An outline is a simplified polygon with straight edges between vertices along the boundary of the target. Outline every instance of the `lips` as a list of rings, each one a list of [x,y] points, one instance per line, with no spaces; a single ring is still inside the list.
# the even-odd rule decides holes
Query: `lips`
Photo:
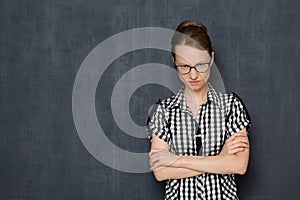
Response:
[[[190,81],[188,82],[192,85],[196,85],[200,83],[200,81]]]

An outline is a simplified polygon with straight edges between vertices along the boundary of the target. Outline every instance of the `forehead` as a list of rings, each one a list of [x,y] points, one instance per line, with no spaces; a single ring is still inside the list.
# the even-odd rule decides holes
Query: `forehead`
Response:
[[[202,50],[191,46],[185,45],[178,45],[174,47],[175,55],[175,59],[177,63],[188,64],[195,65],[202,62],[206,62],[211,58],[206,50]]]

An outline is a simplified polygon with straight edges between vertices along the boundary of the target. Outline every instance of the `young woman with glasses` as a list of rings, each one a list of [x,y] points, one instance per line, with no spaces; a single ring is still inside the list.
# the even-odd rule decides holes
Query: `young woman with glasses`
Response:
[[[203,199],[238,199],[235,178],[235,174],[245,174],[248,164],[250,146],[249,148],[248,131],[251,121],[245,106],[239,96],[234,93],[224,94],[216,91],[208,81],[214,60],[214,54],[207,29],[201,22],[184,21],[178,25],[171,42],[174,65],[182,82],[183,86],[176,95],[158,102],[153,113],[149,118],[147,124],[147,131],[151,140],[150,165],[155,177],[159,181],[166,181],[165,192],[165,199],[178,199],[182,200]]]

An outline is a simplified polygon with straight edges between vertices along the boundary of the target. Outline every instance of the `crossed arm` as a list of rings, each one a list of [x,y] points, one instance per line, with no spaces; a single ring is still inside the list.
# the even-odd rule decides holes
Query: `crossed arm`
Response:
[[[249,157],[249,142],[246,129],[245,128],[227,139],[219,155],[215,156],[180,156],[173,154],[169,151],[169,147],[167,143],[160,139],[154,134],[152,136],[152,140],[151,151],[149,152],[150,162],[150,168],[153,172],[155,177],[158,181],[169,179],[178,179],[190,177],[202,174],[208,172],[208,173],[227,174],[244,174],[247,169]]]

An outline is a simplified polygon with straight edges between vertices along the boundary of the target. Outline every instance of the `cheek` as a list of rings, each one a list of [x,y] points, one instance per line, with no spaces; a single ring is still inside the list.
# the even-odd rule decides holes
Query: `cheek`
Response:
[[[181,81],[184,82],[184,77],[180,74],[178,72],[178,76]]]
[[[208,72],[204,73],[201,74],[202,79],[206,82],[206,80],[207,82],[210,76],[210,69]]]

